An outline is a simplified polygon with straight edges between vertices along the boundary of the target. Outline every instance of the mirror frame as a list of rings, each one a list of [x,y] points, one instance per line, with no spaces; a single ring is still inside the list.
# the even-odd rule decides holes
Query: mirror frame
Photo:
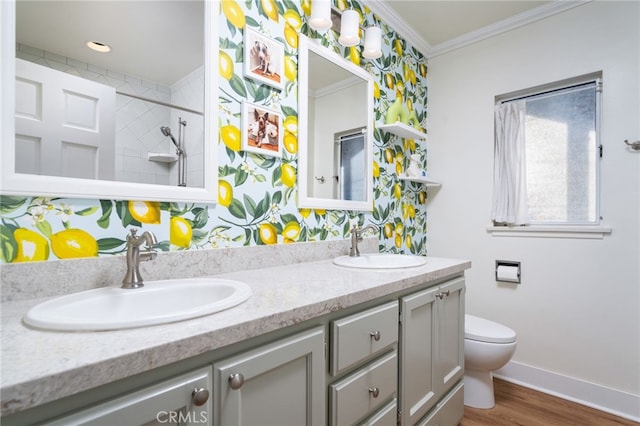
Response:
[[[371,74],[327,48],[301,34],[300,33],[298,46],[299,98],[298,140],[299,144],[298,171],[298,206],[302,208],[309,208],[339,210],[373,211],[373,160],[374,92],[374,79]],[[313,197],[307,190],[308,180],[313,179],[313,169],[309,156],[309,109],[308,105],[309,83],[309,51],[315,53],[329,61],[362,79],[367,83],[367,103],[362,106],[367,108],[367,125],[365,135],[366,139],[365,146],[365,169],[366,199],[362,201],[322,198]]]
[[[217,185],[218,169],[217,158],[218,144],[217,111],[214,107],[218,97],[217,72],[213,72],[218,62],[218,22],[219,0],[203,0],[205,4],[204,53],[205,80],[204,97],[204,180],[202,188],[84,179],[15,173],[15,61],[16,31],[15,0],[5,0],[0,2],[0,22],[2,30],[0,36],[0,87],[2,91],[2,98],[0,102],[0,165],[2,169],[0,175],[0,193],[5,195],[45,196],[66,198],[109,199],[217,203]]]

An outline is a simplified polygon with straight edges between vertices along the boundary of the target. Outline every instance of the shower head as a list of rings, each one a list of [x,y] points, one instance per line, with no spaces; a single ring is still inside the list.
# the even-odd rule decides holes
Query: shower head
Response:
[[[159,128],[160,129],[163,135],[166,136],[170,137],[171,140],[178,150],[181,151],[181,150],[178,144],[173,136],[169,127],[163,126]]]

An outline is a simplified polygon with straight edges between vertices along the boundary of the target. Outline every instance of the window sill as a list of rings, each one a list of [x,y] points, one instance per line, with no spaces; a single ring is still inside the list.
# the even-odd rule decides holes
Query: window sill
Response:
[[[486,230],[495,237],[523,237],[546,238],[594,239],[603,239],[605,235],[610,235],[612,232],[612,227],[603,225],[556,225],[552,226],[548,225],[533,225],[529,226],[490,226]]]

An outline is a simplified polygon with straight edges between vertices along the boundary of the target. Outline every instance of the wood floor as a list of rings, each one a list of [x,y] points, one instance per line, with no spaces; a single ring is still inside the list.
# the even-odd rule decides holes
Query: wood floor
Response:
[[[613,415],[527,388],[494,378],[494,386],[496,406],[488,410],[476,409],[465,406],[464,416],[460,426],[616,426],[639,426],[640,424],[629,420],[617,417]]]

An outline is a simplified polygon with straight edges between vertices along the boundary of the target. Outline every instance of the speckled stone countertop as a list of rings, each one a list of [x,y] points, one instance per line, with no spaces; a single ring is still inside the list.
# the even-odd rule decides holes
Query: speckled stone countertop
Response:
[[[8,415],[91,388],[188,358],[278,329],[447,276],[459,274],[470,267],[470,261],[428,257],[426,265],[420,267],[391,270],[362,270],[346,268],[334,265],[331,259],[217,274],[221,278],[243,281],[253,289],[253,295],[249,300],[234,308],[207,316],[171,324],[116,331],[92,332],[52,332],[26,328],[21,320],[26,311],[47,298],[14,301],[2,303],[1,358],[1,375],[2,415]]]

